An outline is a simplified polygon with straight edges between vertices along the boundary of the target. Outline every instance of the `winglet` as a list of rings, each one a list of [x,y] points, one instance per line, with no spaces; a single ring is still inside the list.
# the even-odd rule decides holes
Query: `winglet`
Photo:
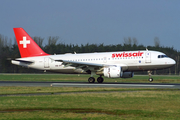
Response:
[[[26,32],[23,28],[13,28],[15,35],[19,50],[22,58],[27,57],[41,56],[45,56],[50,54],[45,53],[35,42]]]

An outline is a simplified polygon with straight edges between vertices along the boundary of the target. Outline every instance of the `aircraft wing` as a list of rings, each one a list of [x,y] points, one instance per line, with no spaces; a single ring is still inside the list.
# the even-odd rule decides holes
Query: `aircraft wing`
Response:
[[[74,61],[60,60],[54,60],[57,62],[62,62],[62,65],[66,66],[64,67],[72,66],[70,67],[75,67],[76,69],[80,68],[86,71],[89,70],[94,70],[92,71],[96,70],[95,71],[99,70],[105,66],[104,64],[91,63],[83,62]]]
[[[127,69],[127,65],[125,64],[104,64],[92,63],[86,62],[72,61],[64,60],[60,59],[62,60],[53,60],[57,62],[62,62],[62,65],[64,65],[64,67],[68,67],[69,66],[77,68],[75,69],[79,69],[79,68],[84,70],[85,71],[89,71],[87,70],[94,71],[102,71],[104,67],[116,66],[120,66],[126,70]]]

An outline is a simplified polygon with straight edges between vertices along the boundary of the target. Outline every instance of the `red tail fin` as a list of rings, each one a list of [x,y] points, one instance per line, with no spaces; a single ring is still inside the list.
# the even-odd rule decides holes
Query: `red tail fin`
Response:
[[[43,51],[34,41],[26,32],[23,28],[13,28],[15,35],[16,39],[19,49],[22,59],[24,57],[31,57],[38,56],[42,56],[49,55]]]

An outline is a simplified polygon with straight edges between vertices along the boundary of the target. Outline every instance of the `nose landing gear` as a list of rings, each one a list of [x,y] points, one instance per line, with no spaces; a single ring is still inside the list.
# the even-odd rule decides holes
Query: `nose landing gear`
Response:
[[[149,77],[149,81],[152,82],[153,80],[153,78],[151,78],[152,73],[153,72],[149,70],[148,73]]]

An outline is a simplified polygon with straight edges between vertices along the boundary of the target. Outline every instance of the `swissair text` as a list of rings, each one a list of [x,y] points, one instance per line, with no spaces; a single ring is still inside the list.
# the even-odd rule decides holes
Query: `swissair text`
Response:
[[[130,52],[126,53],[127,52],[120,53],[116,53],[112,54],[112,58],[119,57],[137,57],[142,56],[143,52],[137,51],[139,52],[130,53],[132,52],[128,53]]]

